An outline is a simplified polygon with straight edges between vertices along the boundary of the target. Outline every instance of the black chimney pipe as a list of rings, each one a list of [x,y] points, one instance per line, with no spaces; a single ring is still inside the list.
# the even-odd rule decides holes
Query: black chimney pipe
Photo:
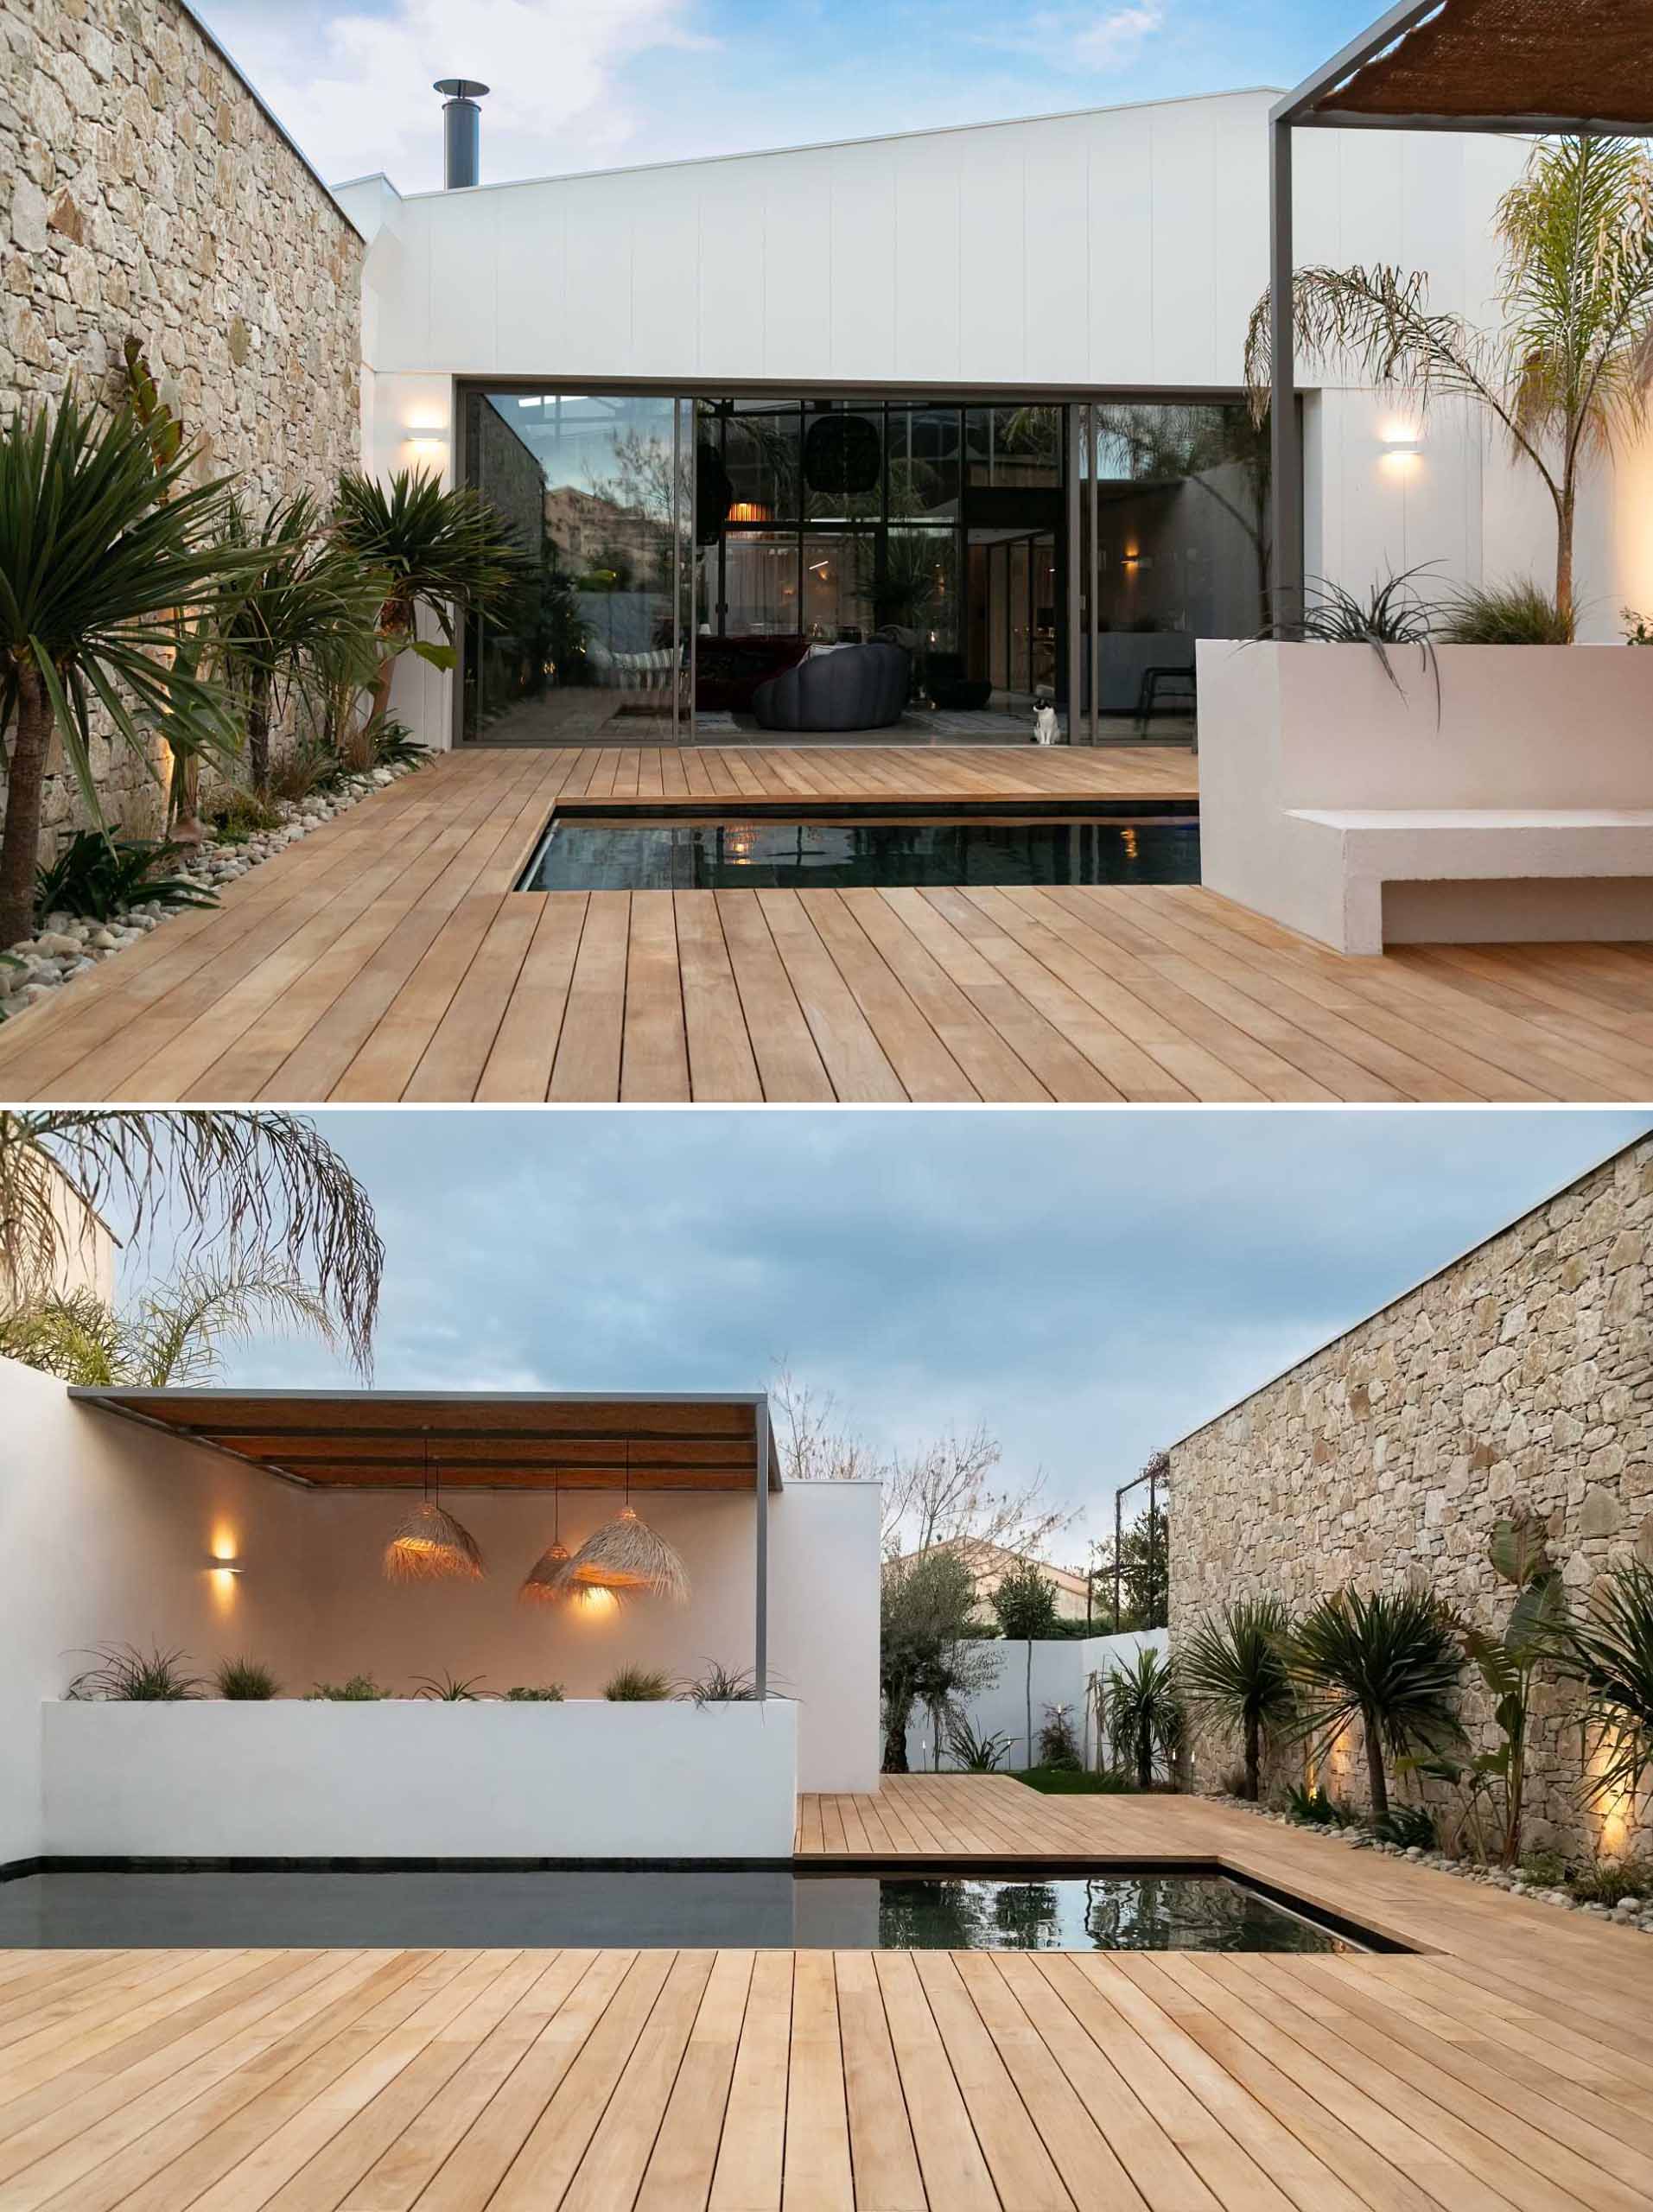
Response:
[[[436,81],[434,89],[444,95],[445,189],[471,188],[478,183],[480,175],[480,110],[475,102],[491,89],[480,81],[453,78]]]

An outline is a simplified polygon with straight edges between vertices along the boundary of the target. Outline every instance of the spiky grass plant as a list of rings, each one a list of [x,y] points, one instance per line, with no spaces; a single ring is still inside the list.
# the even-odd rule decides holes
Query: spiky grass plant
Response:
[[[1208,1617],[1179,1648],[1178,1666],[1184,1692],[1198,1721],[1242,1740],[1244,1761],[1244,1796],[1255,1803],[1259,1798],[1263,1745],[1287,1730],[1295,1714],[1295,1697],[1281,1648],[1290,1627],[1288,1611],[1278,1599],[1238,1600],[1217,1616]]]
[[[129,1643],[94,1647],[91,1655],[95,1663],[78,1674],[68,1685],[66,1698],[74,1700],[146,1701],[187,1701],[202,1697],[207,1688],[201,1678],[186,1671],[188,1655],[179,1649],[163,1649],[157,1645],[146,1651]]]
[[[484,1678],[480,1675],[462,1679],[447,1672],[440,1675],[419,1677],[416,1689],[416,1697],[429,1701],[457,1702],[480,1701],[488,1694],[479,1688]]]
[[[1585,1783],[1587,1801],[1596,1804],[1608,1797],[1633,1799],[1653,1767],[1653,1570],[1636,1560],[1610,1570],[1586,1612],[1559,1624],[1554,1640],[1561,1667],[1588,1694],[1584,1727],[1602,1761]]]
[[[1563,609],[1531,578],[1464,588],[1442,608],[1440,635],[1444,642],[1473,645],[1572,645],[1575,637],[1575,621],[1573,608]]]
[[[756,1701],[758,1695],[755,1677],[750,1670],[730,1669],[715,1661],[707,1661],[699,1677],[687,1687],[682,1694],[697,1706],[716,1703]]]
[[[1349,1586],[1324,1599],[1303,1617],[1283,1644],[1284,1660],[1302,1705],[1293,1732],[1313,1742],[1321,1754],[1355,1721],[1363,1727],[1373,1818],[1381,1821],[1390,1808],[1384,1757],[1398,1758],[1464,1740],[1454,1703],[1464,1660],[1452,1611],[1431,1593],[1419,1589],[1368,1594]]]
[[[215,1672],[214,1683],[219,1697],[232,1701],[269,1701],[279,1696],[281,1688],[271,1669],[247,1657],[223,1660]]]
[[[564,1687],[560,1681],[537,1685],[519,1685],[512,1687],[504,1694],[505,1701],[525,1702],[563,1702],[565,1697]]]
[[[618,1702],[666,1700],[673,1694],[670,1678],[662,1671],[630,1665],[619,1670],[604,1687],[603,1695],[607,1700]]]

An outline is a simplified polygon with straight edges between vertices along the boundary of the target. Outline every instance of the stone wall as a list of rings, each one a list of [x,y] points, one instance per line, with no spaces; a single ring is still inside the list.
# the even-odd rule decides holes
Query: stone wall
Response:
[[[188,433],[202,437],[207,473],[236,473],[254,510],[305,485],[321,493],[359,457],[359,238],[335,203],[187,10],[172,0],[0,0],[0,407],[58,393],[73,375],[85,393],[114,395],[124,339],[136,334]],[[99,743],[95,766],[107,812],[130,828],[154,826],[156,788],[140,761]],[[68,777],[55,774],[46,798],[48,850],[82,817]]]
[[[1346,1582],[1395,1589],[1415,1574],[1476,1622],[1501,1628],[1510,1600],[1485,1561],[1487,1539],[1497,1518],[1524,1505],[1544,1517],[1572,1604],[1582,1607],[1606,1568],[1636,1556],[1653,1565],[1653,1299],[1650,1291],[1650,1238],[1653,1225],[1653,1140],[1643,1140],[1172,1448],[1172,1645],[1208,1612],[1240,1596],[1278,1595],[1296,1609]],[[1573,1698],[1554,1682],[1541,1689],[1529,1796],[1529,1842],[1581,1852],[1653,1848],[1647,1807],[1580,1808],[1582,1742]],[[1364,1758],[1357,1740],[1339,1745],[1325,1779],[1335,1796],[1364,1802]],[[1497,1746],[1486,1702],[1466,1673],[1464,1713],[1480,1747]],[[1234,1765],[1233,1748],[1208,1741],[1196,1753],[1196,1780],[1211,1787]],[[1275,1784],[1299,1778],[1300,1754],[1277,1759]]]

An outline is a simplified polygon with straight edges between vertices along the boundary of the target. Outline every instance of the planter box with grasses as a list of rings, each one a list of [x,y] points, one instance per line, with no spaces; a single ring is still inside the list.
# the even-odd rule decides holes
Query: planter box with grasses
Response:
[[[698,1704],[686,1698],[618,1704],[601,1700],[387,1698],[51,1702],[43,1705],[44,1848],[48,1857],[143,1859],[790,1859],[797,1785],[797,1705],[785,1699]]]

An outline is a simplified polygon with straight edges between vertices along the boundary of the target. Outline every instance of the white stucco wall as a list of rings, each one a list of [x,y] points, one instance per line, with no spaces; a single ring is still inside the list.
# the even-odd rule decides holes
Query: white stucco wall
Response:
[[[1030,1652],[1033,1747],[1051,1707],[1065,1704],[1087,1764],[1098,1764],[1093,1713],[1089,1709],[1088,1685],[1092,1674],[1106,1674],[1131,1662],[1141,1648],[1168,1649],[1167,1630],[1153,1630],[1084,1638],[1036,1640],[991,1640],[989,1647],[1002,1660],[996,1681],[966,1701],[967,1717],[978,1735],[1001,1733],[1013,1739],[1003,1764],[1012,1770],[1034,1763],[1027,1732],[1027,1703]],[[938,1764],[929,1715],[919,1711],[910,1722],[907,1744],[909,1764],[913,1770],[931,1770]],[[951,1764],[943,1743],[939,1764],[944,1771]]]
[[[0,1360],[0,1865],[40,1851],[41,1700],[59,1698],[92,1645],[126,1642],[186,1649],[204,1673],[222,1656],[251,1651],[289,1680],[301,1669],[312,1618],[302,1573],[283,1582],[251,1573],[237,1578],[211,1573],[207,1563],[215,1552],[241,1552],[258,1560],[299,1556],[303,1498],[288,1486],[237,1467],[230,1459],[77,1407],[60,1382],[9,1360]]]
[[[749,1497],[648,1497],[645,1510],[683,1552],[694,1586],[685,1607],[635,1604],[607,1616],[518,1605],[519,1580],[552,1535],[550,1497],[490,1492],[459,1505],[492,1570],[483,1583],[405,1588],[384,1581],[378,1558],[405,1494],[305,1492],[211,1452],[74,1403],[59,1382],[0,1360],[0,1864],[40,1851],[41,1702],[60,1698],[89,1646],[124,1642],[182,1649],[202,1675],[226,1656],[247,1655],[271,1666],[287,1692],[301,1696],[315,1681],[369,1672],[387,1689],[413,1690],[420,1675],[481,1675],[488,1690],[560,1679],[569,1698],[594,1697],[620,1665],[652,1665],[686,1682],[710,1660],[749,1668],[754,1649],[753,1512]],[[770,1499],[770,1664],[772,1686],[797,1705],[798,1786],[830,1791],[875,1789],[879,1751],[877,1670],[879,1494],[876,1484],[794,1484]],[[576,1543],[613,1500],[564,1497],[561,1532]],[[236,1556],[243,1571],[234,1577],[210,1571],[213,1556]]]

